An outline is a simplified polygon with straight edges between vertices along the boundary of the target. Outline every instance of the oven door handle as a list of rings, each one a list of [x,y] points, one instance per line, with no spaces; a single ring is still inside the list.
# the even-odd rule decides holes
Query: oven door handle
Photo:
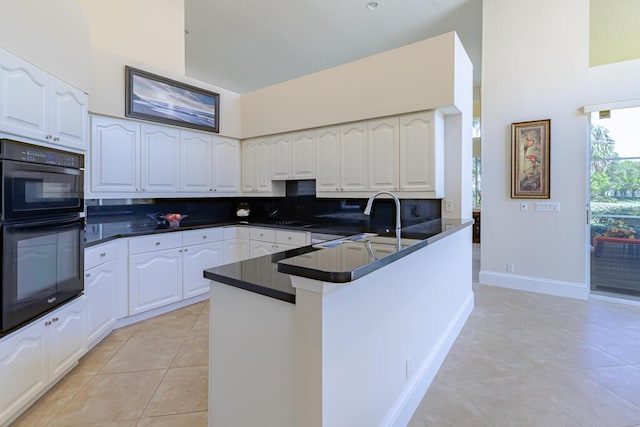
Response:
[[[51,228],[52,225],[55,228],[63,228],[72,225],[78,224],[83,225],[85,218],[78,216],[68,218],[61,218],[42,220],[36,220],[13,222],[9,223],[5,222],[3,225],[4,227],[17,228],[28,228],[32,230],[36,229]]]

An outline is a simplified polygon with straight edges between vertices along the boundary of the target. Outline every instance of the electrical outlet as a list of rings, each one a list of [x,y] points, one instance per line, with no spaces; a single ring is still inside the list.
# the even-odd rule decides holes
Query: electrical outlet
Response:
[[[453,212],[454,210],[454,205],[453,200],[446,200],[445,203],[445,211],[448,212]]]
[[[509,273],[513,273],[514,271],[514,264],[512,263],[507,263],[506,266],[506,271]]]
[[[528,211],[528,202],[526,202],[522,201],[521,203],[520,201],[520,211]]]

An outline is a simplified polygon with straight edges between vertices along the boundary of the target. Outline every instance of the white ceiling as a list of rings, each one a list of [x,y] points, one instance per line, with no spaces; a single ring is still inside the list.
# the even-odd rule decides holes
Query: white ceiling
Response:
[[[243,93],[308,74],[451,31],[457,32],[474,66],[474,86],[480,86],[482,0],[377,0],[379,6],[372,11],[367,8],[367,0],[185,0],[186,54],[186,75],[235,92]]]

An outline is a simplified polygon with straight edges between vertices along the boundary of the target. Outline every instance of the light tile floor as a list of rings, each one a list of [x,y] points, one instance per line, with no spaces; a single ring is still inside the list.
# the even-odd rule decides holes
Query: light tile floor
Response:
[[[640,308],[594,300],[579,301],[474,284],[475,308],[468,321],[410,422],[409,426],[640,426]],[[15,422],[15,426],[205,426],[207,422],[208,305],[204,302],[117,330],[83,358],[78,366]],[[478,281],[479,247],[474,244],[474,282]]]

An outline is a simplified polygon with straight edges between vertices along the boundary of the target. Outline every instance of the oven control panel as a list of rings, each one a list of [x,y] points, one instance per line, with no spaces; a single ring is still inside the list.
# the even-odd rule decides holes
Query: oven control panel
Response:
[[[5,139],[0,140],[0,141],[0,153],[2,159],[13,160],[58,166],[77,169],[84,168],[84,155],[33,145]]]

